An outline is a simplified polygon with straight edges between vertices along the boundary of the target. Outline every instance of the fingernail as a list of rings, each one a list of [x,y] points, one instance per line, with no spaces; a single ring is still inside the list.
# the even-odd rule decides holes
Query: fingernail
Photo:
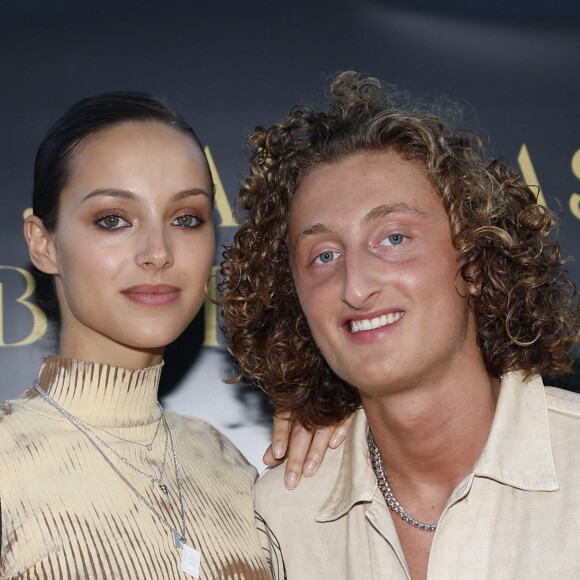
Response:
[[[335,434],[331,439],[329,443],[329,445],[331,448],[335,448],[340,444],[342,440],[342,436],[339,434]]]
[[[314,460],[309,460],[305,465],[303,470],[303,474],[306,476],[311,476],[313,473],[316,466],[316,464]]]
[[[273,454],[276,459],[279,459],[283,458],[284,454],[284,449],[282,444],[280,443],[277,443],[273,444],[272,449]]]
[[[297,474],[293,472],[289,472],[286,476],[285,480],[285,484],[287,488],[291,490],[295,488],[297,484]]]

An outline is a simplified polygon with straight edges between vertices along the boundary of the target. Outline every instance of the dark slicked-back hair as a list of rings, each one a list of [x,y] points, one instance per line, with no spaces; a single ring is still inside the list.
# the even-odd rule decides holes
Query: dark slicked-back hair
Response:
[[[310,428],[335,423],[361,405],[358,392],[334,374],[317,348],[296,294],[286,242],[288,214],[293,195],[307,172],[322,164],[336,162],[354,153],[392,151],[422,167],[448,212],[453,243],[458,253],[462,277],[480,290],[470,301],[476,317],[479,346],[488,371],[493,377],[511,370],[522,370],[529,376],[536,374],[556,375],[568,371],[573,361],[568,351],[580,337],[580,312],[576,288],[566,275],[557,242],[552,235],[552,216],[547,209],[537,203],[535,194],[503,160],[486,158],[480,139],[471,132],[456,128],[449,107],[419,105],[370,76],[348,71],[337,77],[331,85],[330,103],[325,111],[302,105],[293,107],[285,121],[267,128],[258,127],[249,137],[250,172],[238,195],[238,203],[247,213],[244,223],[224,255],[221,274],[223,328],[231,353],[238,361],[240,374],[265,389],[276,411],[288,411]]]
[[[41,218],[47,230],[52,232],[56,228],[60,195],[70,179],[70,165],[75,153],[89,139],[105,129],[120,125],[126,122],[158,122],[174,128],[190,136],[205,155],[203,148],[193,129],[163,101],[146,93],[116,91],[99,94],[82,100],[73,105],[54,123],[45,136],[37,152],[35,163],[33,195],[33,213]],[[211,181],[211,172],[206,158],[207,169]]]

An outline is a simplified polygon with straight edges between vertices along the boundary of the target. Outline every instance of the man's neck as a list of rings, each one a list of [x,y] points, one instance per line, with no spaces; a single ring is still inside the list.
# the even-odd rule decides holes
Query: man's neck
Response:
[[[380,452],[390,481],[397,488],[396,482],[410,490],[416,488],[419,493],[424,486],[439,488],[442,494],[446,488],[450,492],[471,471],[487,440],[494,414],[499,390],[499,380],[491,377],[485,371],[460,377],[446,377],[445,381],[426,382],[413,388],[377,398],[361,395],[372,433]]]

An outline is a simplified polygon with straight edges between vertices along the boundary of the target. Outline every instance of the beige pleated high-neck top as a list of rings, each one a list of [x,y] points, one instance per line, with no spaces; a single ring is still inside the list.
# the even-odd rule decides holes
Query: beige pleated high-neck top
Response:
[[[171,440],[160,419],[161,412],[156,400],[161,366],[136,371],[50,356],[43,364],[37,383],[71,416],[80,420],[83,431],[32,389],[0,406],[0,496],[1,506],[0,579],[180,579],[193,578],[181,571],[181,548],[177,548],[172,528],[182,533],[182,516]],[[212,427],[199,419],[167,413],[167,420],[173,434],[184,499],[187,544],[201,552],[200,579],[269,579],[254,523],[252,488],[256,473],[230,441]],[[167,486],[169,501],[158,485],[164,454],[166,464],[162,482]]]

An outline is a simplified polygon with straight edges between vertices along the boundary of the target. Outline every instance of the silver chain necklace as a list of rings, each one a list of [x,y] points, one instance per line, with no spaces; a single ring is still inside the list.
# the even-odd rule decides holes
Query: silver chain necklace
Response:
[[[175,443],[172,431],[160,403],[158,404],[162,412],[161,419],[171,442],[175,470],[180,503],[181,523],[181,533],[174,528],[168,521],[129,481],[114,464],[85,427],[81,420],[67,411],[62,407],[45,391],[40,386],[36,380],[33,383],[33,387],[38,394],[75,426],[78,430],[82,432],[101,455],[106,462],[116,474],[129,488],[142,503],[151,510],[154,514],[164,525],[170,529],[174,536],[176,548],[180,548],[182,542],[185,546],[187,539],[187,533],[182,485],[178,463]],[[167,493],[162,487],[162,492]]]
[[[147,477],[153,486],[157,483],[158,486],[165,496],[166,500],[171,503],[168,493],[168,489],[163,480],[166,468],[166,462],[169,438],[169,434],[164,425],[165,435],[165,441],[162,461],[159,478],[142,470],[133,464],[118,452],[105,441],[100,438],[95,433],[95,437],[115,454],[120,460],[123,463],[137,472]],[[88,430],[90,433],[90,427]]]
[[[380,452],[374,440],[373,434],[369,430],[368,440],[368,444],[371,456],[371,461],[378,485],[388,506],[394,512],[403,520],[417,528],[426,531],[433,532],[437,529],[437,524],[425,524],[411,517],[397,501],[394,496],[391,490],[384,473]]]
[[[167,501],[171,504],[168,489],[163,480],[165,472],[169,438],[169,434],[164,424],[165,441],[162,461],[159,478],[142,470],[132,463],[98,435],[94,432],[93,427],[81,421],[78,417],[72,415],[69,419],[78,429],[85,430],[117,456],[121,462],[130,468],[148,478],[153,486],[157,484],[159,488],[163,493]],[[161,416],[160,421],[162,422],[164,415],[164,411],[158,403],[161,411]],[[124,440],[129,442],[129,440]]]
[[[146,450],[151,452],[155,441],[159,432],[162,421],[162,417],[160,416],[155,432],[153,437],[149,443],[144,443],[137,441],[130,440],[122,437],[103,428],[95,426],[91,426],[93,430],[97,430],[119,440],[137,445],[145,448]]]
[[[140,469],[123,456],[106,441],[99,436],[94,430],[97,429],[115,437],[113,433],[88,424],[79,418],[60,407],[40,386],[36,380],[33,383],[35,390],[65,416],[70,422],[87,436],[94,443],[90,436],[97,440],[118,457],[121,462],[130,468],[148,478],[154,487],[156,483],[164,495],[167,502],[171,503],[168,489],[163,480],[166,468],[166,461],[168,448],[169,434],[164,421],[165,413],[159,402],[157,404],[161,413],[156,433],[157,434],[160,425],[164,423],[165,441],[161,468],[159,478]],[[136,442],[119,437],[118,439],[131,443]],[[144,447],[149,447],[141,443],[137,443]],[[152,444],[156,436],[154,436]]]

